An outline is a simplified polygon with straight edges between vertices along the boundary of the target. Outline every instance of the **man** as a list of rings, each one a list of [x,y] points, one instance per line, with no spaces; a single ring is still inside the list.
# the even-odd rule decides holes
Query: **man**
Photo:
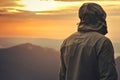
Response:
[[[117,73],[115,68],[114,53],[113,47],[111,42],[108,38],[104,36],[107,32],[106,16],[106,14],[102,7],[99,5],[95,3],[85,3],[80,7],[79,12],[79,17],[81,21],[78,26],[78,32],[76,32],[70,36],[66,39],[64,41],[61,47],[61,63],[59,80],[117,80]]]

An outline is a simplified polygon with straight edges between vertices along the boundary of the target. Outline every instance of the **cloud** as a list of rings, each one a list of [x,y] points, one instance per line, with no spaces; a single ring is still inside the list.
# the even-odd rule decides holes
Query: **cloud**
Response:
[[[54,10],[40,11],[33,11],[21,9],[19,8],[20,9],[16,8],[1,8],[0,11],[0,16],[8,17],[17,18],[21,18],[26,19],[30,18],[37,19],[61,19],[65,18],[66,19],[71,17],[75,15],[73,14],[75,14],[77,10],[76,11],[76,6],[72,6],[70,3],[68,6],[68,4],[65,6],[60,5],[59,7],[61,7],[61,8]]]
[[[1,10],[0,8],[0,13],[5,12],[7,12],[7,9],[2,8]]]
[[[43,20],[41,19],[45,20],[45,19],[49,20],[47,19],[54,20],[59,19],[57,20],[64,19],[71,19],[69,18],[74,17],[75,13],[74,12],[70,13],[65,11],[42,11],[44,12],[36,11],[37,12],[22,10],[15,10],[18,12],[11,12],[11,13],[6,10],[1,11],[3,10],[1,10],[0,14],[1,12],[2,14],[1,13],[0,16],[10,18],[16,18],[25,20],[26,19],[40,19]]]
[[[17,2],[21,0],[0,0],[0,6],[2,7],[6,7],[19,6],[25,6],[17,3]]]
[[[18,8],[1,8],[0,11],[0,17],[3,17],[1,16],[6,17],[14,18],[23,19],[49,19],[54,20],[59,19],[57,20],[62,19],[70,19],[77,18],[78,16],[78,10],[81,4],[81,2],[77,2],[77,4],[75,3],[74,5],[70,5],[74,3],[73,2],[69,2],[66,6],[64,4],[64,7],[57,9],[59,10],[55,10],[39,11],[31,11]],[[103,7],[110,17],[111,16],[120,16],[120,5],[112,4],[113,5],[106,3],[108,4],[104,4]],[[7,0],[8,2],[12,2],[11,0]],[[6,2],[5,0],[4,2]]]

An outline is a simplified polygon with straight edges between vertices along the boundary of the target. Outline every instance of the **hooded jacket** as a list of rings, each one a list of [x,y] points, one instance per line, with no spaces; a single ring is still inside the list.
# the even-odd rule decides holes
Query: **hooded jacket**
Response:
[[[117,73],[115,67],[114,54],[114,50],[111,41],[100,32],[102,28],[103,30],[105,26],[103,22],[99,21],[97,23],[93,25],[94,24],[85,25],[87,24],[80,24],[78,27],[78,32],[76,32],[71,35],[66,39],[63,42],[60,49],[61,53],[61,64],[59,76],[59,80],[117,80]]]

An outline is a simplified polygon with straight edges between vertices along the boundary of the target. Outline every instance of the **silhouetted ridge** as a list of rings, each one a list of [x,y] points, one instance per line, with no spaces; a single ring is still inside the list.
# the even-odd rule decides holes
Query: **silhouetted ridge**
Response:
[[[117,57],[115,61],[116,61],[116,67],[118,75],[118,80],[120,80],[120,56],[118,57]]]
[[[23,49],[21,48],[26,49],[38,48],[42,48],[43,50],[43,47],[35,45],[34,45],[31,43],[23,43],[25,44],[20,44],[9,48],[20,48]]]
[[[60,46],[59,46],[62,42],[63,40],[52,39],[40,38],[0,38],[0,48],[7,48],[20,44],[27,43],[31,43],[35,45],[38,45],[44,47],[49,47],[54,49],[59,50]]]
[[[58,52],[55,50],[50,48],[46,48],[39,46],[34,45],[30,43],[27,43],[18,45],[8,48],[4,49],[0,49],[0,80],[58,80],[59,57],[59,52]]]

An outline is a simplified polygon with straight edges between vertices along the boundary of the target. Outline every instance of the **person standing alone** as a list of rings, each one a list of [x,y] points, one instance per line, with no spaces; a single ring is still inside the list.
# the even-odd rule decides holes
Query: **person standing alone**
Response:
[[[111,42],[105,35],[108,31],[107,32],[106,14],[102,7],[99,5],[95,3],[84,3],[80,8],[78,13],[80,20],[80,22],[78,26],[78,31],[69,36],[68,38],[64,40],[61,46],[61,50],[60,48],[61,53],[60,60],[61,58],[61,63],[59,75],[59,80],[117,80],[117,72],[115,67],[114,52],[113,46]]]

